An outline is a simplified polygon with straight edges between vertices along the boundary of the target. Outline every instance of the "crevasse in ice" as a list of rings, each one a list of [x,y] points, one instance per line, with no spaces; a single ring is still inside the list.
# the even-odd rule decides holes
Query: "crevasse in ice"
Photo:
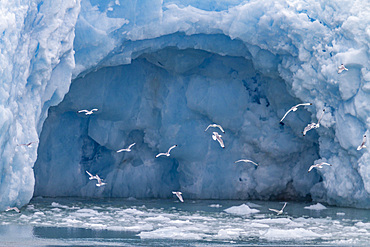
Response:
[[[159,197],[171,197],[174,190],[181,190],[185,198],[289,200],[311,199],[329,204],[370,208],[370,158],[368,149],[355,150],[370,126],[369,101],[370,86],[369,57],[370,30],[369,3],[361,1],[344,1],[333,3],[322,1],[175,1],[122,1],[65,1],[0,2],[1,19],[1,130],[1,207],[26,204],[33,195],[50,196]],[[278,122],[290,107],[300,102],[313,102],[312,106],[303,107],[289,114],[282,125]],[[319,127],[302,136],[303,127],[319,118],[324,108],[325,113]],[[103,178],[107,185],[98,189],[88,178],[86,170]],[[219,131],[225,143],[225,149],[212,139],[212,131]],[[157,153],[165,151],[174,144],[178,144],[169,157],[154,158]],[[310,165],[323,161],[333,165],[307,172]],[[258,168],[250,164],[233,163],[240,158],[250,159],[260,164]],[[210,123],[222,124],[225,134],[216,129],[204,131]],[[76,111],[82,109],[100,109],[89,117]],[[115,152],[135,142],[132,152]],[[349,70],[337,74],[339,64],[344,64]],[[39,139],[38,145],[16,146]]]

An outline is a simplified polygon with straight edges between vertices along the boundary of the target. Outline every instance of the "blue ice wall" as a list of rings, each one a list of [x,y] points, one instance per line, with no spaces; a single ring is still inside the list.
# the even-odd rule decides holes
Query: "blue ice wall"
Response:
[[[180,190],[189,198],[245,199],[249,198],[268,199],[287,198],[301,199],[307,197],[312,186],[320,181],[320,175],[315,172],[307,174],[306,170],[318,157],[318,135],[314,133],[305,139],[299,131],[311,117],[305,109],[298,113],[299,119],[295,130],[288,126],[281,126],[277,114],[278,95],[287,94],[284,82],[280,78],[273,79],[265,77],[255,70],[251,61],[241,57],[222,56],[200,50],[169,47],[154,53],[144,54],[128,65],[103,68],[73,81],[70,91],[60,105],[52,108],[43,129],[38,159],[35,166],[36,182],[35,195],[64,196],[172,197],[171,190]],[[206,127],[213,122],[221,124],[226,132],[223,136],[226,148],[222,149],[211,137],[213,129],[205,132]],[[97,188],[94,181],[89,181],[86,170],[103,177],[107,184],[104,188]],[[250,165],[242,165],[233,163],[240,158],[250,158],[262,164],[258,169]],[[171,156],[155,158],[157,153],[165,151],[175,143],[179,146],[172,151]],[[98,113],[88,116],[76,112],[84,109],[99,108]],[[131,153],[119,153],[115,151],[136,142]],[[298,101],[289,95],[283,101],[288,104],[294,104]],[[230,47],[240,43],[228,39]],[[67,182],[61,173],[71,174]],[[194,39],[206,39],[203,37],[194,37]],[[214,37],[222,40],[226,37]]]
[[[3,60],[1,100],[2,112],[2,154],[1,206],[25,204],[33,193],[33,165],[35,161],[35,195],[129,196],[138,197],[169,197],[170,190],[179,189],[189,198],[227,198],[294,199],[307,198],[331,204],[369,208],[370,202],[369,149],[356,150],[369,126],[369,29],[369,3],[363,1],[339,2],[315,1],[175,1],[93,1],[26,1],[14,3],[1,2],[2,26],[1,52]],[[223,136],[226,148],[222,150],[204,129],[212,122],[220,123],[227,130]],[[313,106],[300,109],[287,117],[284,127],[278,121],[293,104],[312,101]],[[108,184],[98,189],[83,172],[87,169],[100,174]],[[318,119],[324,107],[326,112],[318,129],[311,130],[304,138],[301,132],[307,124]],[[239,158],[250,158],[261,164],[256,170],[253,166],[233,164]],[[334,166],[307,172],[308,166],[320,161],[327,161]],[[173,144],[178,145],[170,157],[154,158],[157,152],[164,151]],[[99,112],[88,117],[76,113],[79,109],[97,107]],[[34,140],[40,135],[38,150],[16,145]],[[135,140],[136,144],[131,153],[115,153]],[[337,67],[344,63],[349,70],[338,75]],[[61,171],[73,179],[66,181],[60,178]]]

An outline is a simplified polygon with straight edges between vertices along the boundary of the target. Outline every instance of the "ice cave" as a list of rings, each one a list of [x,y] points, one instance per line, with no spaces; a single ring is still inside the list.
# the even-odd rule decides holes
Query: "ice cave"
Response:
[[[370,149],[356,150],[370,127],[370,51],[370,28],[369,6],[358,1],[349,8],[347,2],[305,1],[212,0],[208,1],[182,0],[160,0],[110,1],[88,0],[3,2],[1,20],[1,73],[0,100],[1,156],[0,209],[10,205],[23,206],[34,196],[165,198],[171,198],[173,190],[181,190],[186,197],[195,199],[282,200],[323,202],[330,205],[370,208]],[[306,102],[313,103],[289,114],[281,125],[280,118],[294,105]],[[311,130],[303,137],[302,131],[309,123],[317,122],[324,108],[325,112],[318,128]],[[99,175],[107,185],[98,189],[85,172]],[[310,166],[323,160],[333,166],[307,172]],[[225,149],[212,139],[213,130],[222,134]],[[154,157],[160,152],[165,152],[171,145],[177,145],[169,157]],[[237,159],[251,159],[260,165],[235,163]],[[204,131],[212,123],[220,124],[226,133],[213,128]],[[99,109],[89,116],[77,111],[94,108]],[[116,152],[134,142],[131,152]],[[337,72],[340,64],[344,64],[349,71]],[[21,144],[38,141],[30,146]]]

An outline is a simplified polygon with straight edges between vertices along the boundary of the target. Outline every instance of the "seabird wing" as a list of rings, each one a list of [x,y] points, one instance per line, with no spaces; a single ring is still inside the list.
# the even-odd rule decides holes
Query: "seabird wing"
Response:
[[[250,160],[245,160],[245,162],[248,162],[254,164],[256,166],[260,166],[258,164]]]
[[[86,172],[90,177],[94,177],[90,172],[86,171]]]
[[[97,111],[99,110],[95,108],[91,110],[91,112],[96,111]]]
[[[280,121],[281,123],[289,113],[290,112],[294,109],[292,108],[290,108],[285,114]]]
[[[171,192],[176,195],[181,202],[185,202],[184,201],[182,197],[182,193],[180,192],[173,192],[175,191]]]
[[[311,165],[309,169],[308,170],[309,173],[314,167],[317,167],[315,165]]]
[[[274,212],[279,213],[281,211],[278,210],[269,208],[269,210]]]
[[[224,145],[223,139],[222,141],[221,136],[216,136],[217,140],[222,148],[226,147]]]
[[[366,142],[366,133],[363,137],[363,140],[360,146],[358,146],[357,150],[361,150],[362,148],[366,148],[365,144]]]
[[[168,155],[165,153],[160,153],[156,155],[156,158],[160,157],[158,156]]]
[[[318,126],[319,124],[322,119],[325,112],[325,109],[323,109],[322,115],[320,117],[317,123]]]
[[[174,145],[168,149],[167,153],[169,154],[172,149],[178,146],[176,145]]]
[[[225,132],[221,125],[216,125],[221,131],[221,132],[225,133]]]
[[[297,105],[296,106],[296,107],[303,106],[313,105],[311,104],[313,103],[302,103]]]
[[[137,143],[131,143],[133,144],[129,145],[128,149],[130,149]]]
[[[181,194],[176,194],[178,198],[181,202],[185,202],[184,201]]]
[[[283,211],[287,204],[287,203],[286,201],[284,205],[281,210],[282,211]]]
[[[87,110],[79,110],[78,113],[84,112],[88,113],[86,112],[90,112]]]
[[[115,152],[117,152],[118,153],[124,151],[126,151],[126,149],[121,149]]]
[[[308,124],[304,129],[303,132],[303,136],[305,136],[308,131],[312,129],[312,124]]]
[[[320,165],[320,166],[324,165],[333,166],[331,164],[324,162],[323,161]]]

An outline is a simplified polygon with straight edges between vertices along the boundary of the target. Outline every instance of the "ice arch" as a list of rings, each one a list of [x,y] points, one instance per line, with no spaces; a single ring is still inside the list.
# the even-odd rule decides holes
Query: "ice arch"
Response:
[[[186,37],[181,33],[165,39],[187,39],[187,43],[200,41],[214,46],[214,40],[223,41],[229,50],[244,52],[244,56],[221,55],[193,48],[180,49],[172,46],[148,53],[142,51],[131,64],[102,68],[73,81],[69,92],[59,106],[51,108],[40,139],[39,156],[35,166],[36,184],[35,195],[58,196],[105,196],[128,197],[170,197],[172,190],[181,189],[189,198],[220,199],[298,199],[310,197],[310,190],[321,178],[316,172],[307,175],[306,169],[318,158],[318,137],[315,133],[304,139],[301,133],[307,121],[312,118],[306,110],[298,111],[292,127],[279,125],[280,108],[297,103],[297,99],[288,94],[284,81],[278,76],[277,65],[279,58],[266,51],[260,51],[256,62],[261,68],[256,70],[248,51],[240,41],[233,41],[226,37],[218,35]],[[223,135],[226,145],[225,150],[211,139],[212,130],[204,131],[207,125],[214,122],[221,124],[227,132]],[[102,175],[108,185],[99,189],[89,180],[85,170]],[[235,160],[244,157],[254,159],[263,165],[256,170],[254,166],[234,164]],[[155,158],[156,154],[174,144],[178,145],[170,158]],[[89,117],[76,113],[81,108],[99,108],[97,113]],[[131,153],[116,153],[117,150],[134,142],[136,146]],[[59,177],[64,172],[70,179]]]

